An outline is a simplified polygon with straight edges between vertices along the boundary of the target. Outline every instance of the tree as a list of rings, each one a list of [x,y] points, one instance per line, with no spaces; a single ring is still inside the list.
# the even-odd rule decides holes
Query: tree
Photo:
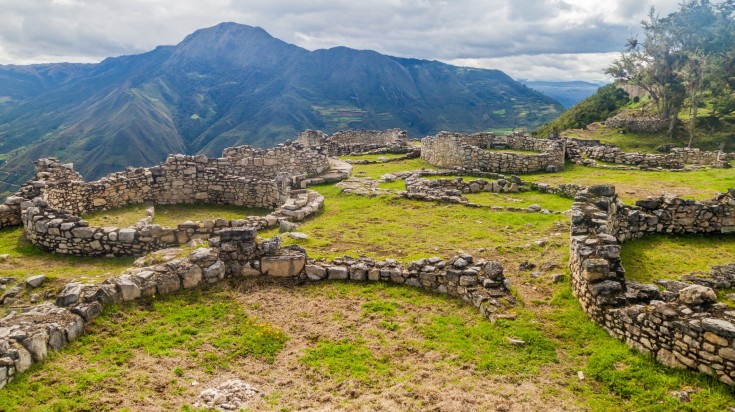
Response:
[[[661,118],[671,120],[669,134],[673,133],[678,115],[688,96],[690,108],[689,146],[693,140],[699,104],[704,93],[719,94],[721,98],[716,106],[723,110],[730,110],[735,100],[732,91],[735,85],[735,77],[735,29],[735,0],[730,0],[714,5],[708,0],[688,0],[680,4],[679,10],[663,18],[659,17],[652,7],[647,20],[641,22],[645,39],[640,43],[637,38],[628,39],[625,52],[605,71],[616,79],[640,86],[649,93]]]

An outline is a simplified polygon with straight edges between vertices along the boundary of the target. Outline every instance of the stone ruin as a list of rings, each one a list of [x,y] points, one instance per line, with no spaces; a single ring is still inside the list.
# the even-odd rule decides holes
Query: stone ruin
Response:
[[[179,155],[170,156],[164,163],[148,168],[130,168],[123,172],[114,173],[96,181],[86,183],[71,165],[62,165],[55,159],[42,159],[36,162],[36,178],[23,186],[0,207],[0,225],[5,226],[23,224],[28,240],[43,249],[64,254],[95,256],[141,255],[151,251],[179,245],[195,239],[206,239],[223,228],[248,226],[258,228],[271,227],[286,219],[301,220],[323,208],[324,197],[313,191],[290,189],[302,180],[327,172],[329,165],[326,153],[294,143],[286,143],[271,149],[256,149],[245,146],[225,149],[222,158]],[[271,209],[276,211],[264,217],[254,216],[234,220],[220,219],[204,222],[185,222],[174,228],[160,227],[146,218],[129,228],[92,227],[79,216],[92,211],[103,210],[144,202],[156,204],[207,203]]]
[[[577,140],[568,144],[567,151],[567,156],[572,162],[592,167],[609,168],[619,168],[615,166],[599,165],[595,160],[622,165],[634,166],[640,169],[690,170],[706,166],[717,168],[731,168],[729,161],[735,159],[735,154],[716,151],[705,151],[695,148],[672,148],[669,153],[661,154],[653,154],[633,152],[623,152],[620,148],[611,145],[593,144],[587,145],[583,141]]]
[[[661,292],[657,286],[627,281],[620,255],[621,247],[626,240],[636,239],[651,233],[697,233],[719,235],[735,233],[735,191],[719,195],[712,200],[701,202],[674,197],[650,198],[636,202],[635,206],[625,205],[616,198],[614,185],[592,186],[576,198],[572,211],[570,254],[570,267],[573,292],[579,299],[584,310],[611,335],[626,342],[630,346],[653,357],[669,367],[694,369],[710,375],[729,385],[735,384],[735,310],[717,301],[717,295],[711,287],[732,287],[735,283],[735,267],[728,270],[714,268],[711,280],[700,279],[696,282],[661,282],[667,288]]]
[[[505,136],[497,136],[492,133],[479,133],[467,135],[457,133],[441,132],[439,134],[422,139],[421,158],[433,165],[448,168],[461,167],[467,169],[485,172],[508,173],[528,173],[540,171],[553,172],[562,170],[565,162],[565,141],[557,139],[536,139],[519,133],[515,133]],[[492,150],[507,149],[535,152],[530,154],[496,151]]]
[[[361,281],[387,281],[425,289],[455,297],[476,307],[486,318],[493,319],[515,303],[501,265],[497,262],[487,261],[463,254],[448,260],[436,257],[415,261],[405,266],[392,259],[380,260],[345,257],[330,261],[309,259],[303,249],[297,246],[282,248],[278,237],[257,243],[257,230],[252,228],[236,227],[223,229],[209,240],[210,247],[196,249],[184,257],[177,257],[180,249],[155,252],[163,255],[170,251],[170,256],[161,263],[149,265],[146,258],[137,259],[135,267],[124,271],[121,275],[96,284],[68,283],[55,301],[41,304],[24,313],[12,313],[0,320],[0,389],[18,374],[24,372],[35,362],[42,362],[51,350],[59,350],[81,335],[86,325],[100,315],[105,305],[164,295],[186,289],[209,286],[226,280],[261,275],[290,279],[292,283],[314,282],[329,279]]]
[[[407,132],[399,129],[390,129],[382,131],[367,130],[345,131],[340,131],[330,136],[318,130],[307,130],[299,134],[297,142],[307,147],[320,147],[330,156],[335,157],[347,155],[401,153],[407,154],[416,150],[408,145]]]

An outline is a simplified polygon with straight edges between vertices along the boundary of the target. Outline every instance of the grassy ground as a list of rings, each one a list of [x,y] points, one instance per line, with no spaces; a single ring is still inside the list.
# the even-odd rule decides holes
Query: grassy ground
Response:
[[[725,192],[728,188],[735,187],[735,169],[709,169],[691,172],[645,172],[634,170],[629,171],[600,169],[568,164],[562,172],[525,175],[524,180],[555,184],[568,183],[581,184],[587,186],[597,184],[615,184],[620,199],[629,202],[649,196],[657,196],[669,193],[698,200],[711,199],[717,192]]]
[[[660,235],[651,235],[643,238],[625,243],[622,249],[621,258],[626,271],[626,278],[640,282],[649,283],[659,279],[678,280],[684,275],[694,272],[708,272],[711,266],[735,262],[735,236],[725,236],[681,235],[672,236]]]
[[[10,258],[0,264],[0,277],[13,277],[22,282],[28,277],[44,273],[50,280],[40,289],[33,291],[42,295],[55,296],[61,286],[69,281],[90,282],[96,282],[115,275],[132,265],[134,258],[100,258],[65,256],[46,252],[33,245],[22,236],[23,232],[22,227],[0,229],[0,254],[9,254]]]
[[[168,227],[173,227],[188,220],[195,221],[213,220],[218,218],[233,219],[241,219],[248,216],[266,216],[270,211],[266,209],[246,208],[237,206],[198,204],[181,204],[177,205],[155,205],[155,215],[153,223]],[[144,217],[146,206],[142,204],[132,204],[123,207],[110,210],[92,212],[82,217],[93,226],[104,226],[127,227],[131,226]]]
[[[363,160],[376,161],[386,159],[391,159],[398,158],[404,156],[404,154],[396,154],[387,153],[383,154],[374,154],[366,155],[344,156],[340,157],[341,160]]]
[[[382,175],[402,171],[406,171],[426,169],[429,170],[440,169],[419,158],[402,161],[391,162],[383,164],[369,165],[353,165],[353,175],[358,176],[367,176],[378,180]]]
[[[250,405],[249,410],[467,410],[716,411],[735,406],[735,391],[699,373],[669,370],[614,339],[588,319],[568,286],[568,220],[567,216],[504,212],[383,197],[365,198],[341,193],[331,184],[314,188],[326,196],[325,210],[299,226],[311,238],[300,242],[312,257],[358,256],[395,257],[405,261],[428,256],[451,256],[460,249],[502,263],[521,305],[514,310],[515,320],[485,321],[472,307],[455,300],[405,287],[371,283],[355,284],[332,282],[302,286],[258,278],[204,292],[186,292],[133,305],[109,308],[79,340],[11,383],[0,398],[0,410],[188,410],[202,389],[232,378],[241,378],[267,393]],[[645,244],[630,241],[623,249],[623,262],[631,278],[652,268],[654,272],[708,270],[706,265],[735,257],[731,242],[686,237]],[[19,230],[0,230],[0,245],[12,255],[9,267],[34,274],[33,265],[48,265],[58,257],[18,246]],[[559,211],[568,208],[569,200],[533,192],[507,195],[478,194],[478,202],[536,203]],[[674,183],[688,194],[725,184],[728,176],[708,183],[705,172],[671,174],[688,178]],[[380,177],[389,165],[398,167],[394,171],[422,168],[420,160],[363,167],[367,175]],[[532,175],[539,180],[560,176],[574,182],[599,169],[573,168],[565,173]],[[648,177],[649,173],[620,174],[623,190],[633,190],[636,177]],[[86,260],[69,259],[62,273],[78,272]],[[690,403],[680,402],[671,392],[694,389]],[[537,265],[532,271],[521,271],[518,264],[528,261]],[[565,282],[552,283],[551,274],[564,274]],[[525,345],[512,345],[508,338],[524,340]],[[654,248],[658,254],[635,256]],[[601,178],[611,181],[618,175],[609,174]],[[90,263],[111,261],[91,258]]]
[[[310,236],[308,240],[295,240],[287,238],[286,243],[296,243],[308,249],[311,257],[335,257],[347,254],[371,256],[381,258],[392,257],[407,261],[430,256],[451,256],[461,250],[477,254],[487,254],[498,245],[517,249],[541,239],[553,239],[561,245],[567,219],[562,215],[547,215],[536,213],[496,212],[448,204],[438,204],[388,197],[369,198],[339,193],[339,188],[329,185],[315,188],[327,198],[324,210],[320,215],[301,224],[299,230]],[[270,236],[278,233],[274,230],[261,232],[261,236]]]

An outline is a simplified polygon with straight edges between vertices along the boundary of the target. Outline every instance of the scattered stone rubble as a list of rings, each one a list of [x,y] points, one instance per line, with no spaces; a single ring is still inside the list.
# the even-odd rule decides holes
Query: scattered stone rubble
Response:
[[[264,394],[253,386],[239,379],[232,379],[220,384],[215,388],[208,388],[201,392],[200,396],[201,402],[195,402],[193,406],[197,408],[209,408],[221,411],[225,411],[240,410],[248,405],[253,398],[262,397]]]
[[[663,197],[641,200],[634,206],[625,205],[618,200],[613,185],[592,186],[575,199],[572,216],[570,269],[573,291],[590,317],[610,333],[641,352],[650,354],[666,366],[695,369],[710,375],[729,385],[735,384],[735,310],[718,301],[715,292],[708,285],[673,281],[663,282],[666,288],[662,293],[656,285],[647,285],[627,281],[620,257],[621,244],[626,240],[635,239],[650,233],[696,233],[723,234],[735,232],[735,201],[732,190],[710,201],[700,202],[673,197]],[[719,268],[711,278],[711,285],[730,285],[732,281],[727,268]]]

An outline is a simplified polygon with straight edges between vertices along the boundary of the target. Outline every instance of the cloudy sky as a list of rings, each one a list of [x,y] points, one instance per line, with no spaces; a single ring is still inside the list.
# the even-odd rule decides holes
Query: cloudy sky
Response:
[[[663,14],[675,11],[679,0],[315,0],[304,1],[283,0],[0,0],[0,64],[25,64],[47,62],[97,62],[106,57],[144,52],[162,44],[176,44],[195,29],[212,26],[225,20],[262,27],[275,37],[311,50],[341,45],[399,56],[438,60],[458,65],[501,69],[516,79],[605,81],[602,71],[615,57],[627,38],[639,31],[639,24],[652,5]]]

